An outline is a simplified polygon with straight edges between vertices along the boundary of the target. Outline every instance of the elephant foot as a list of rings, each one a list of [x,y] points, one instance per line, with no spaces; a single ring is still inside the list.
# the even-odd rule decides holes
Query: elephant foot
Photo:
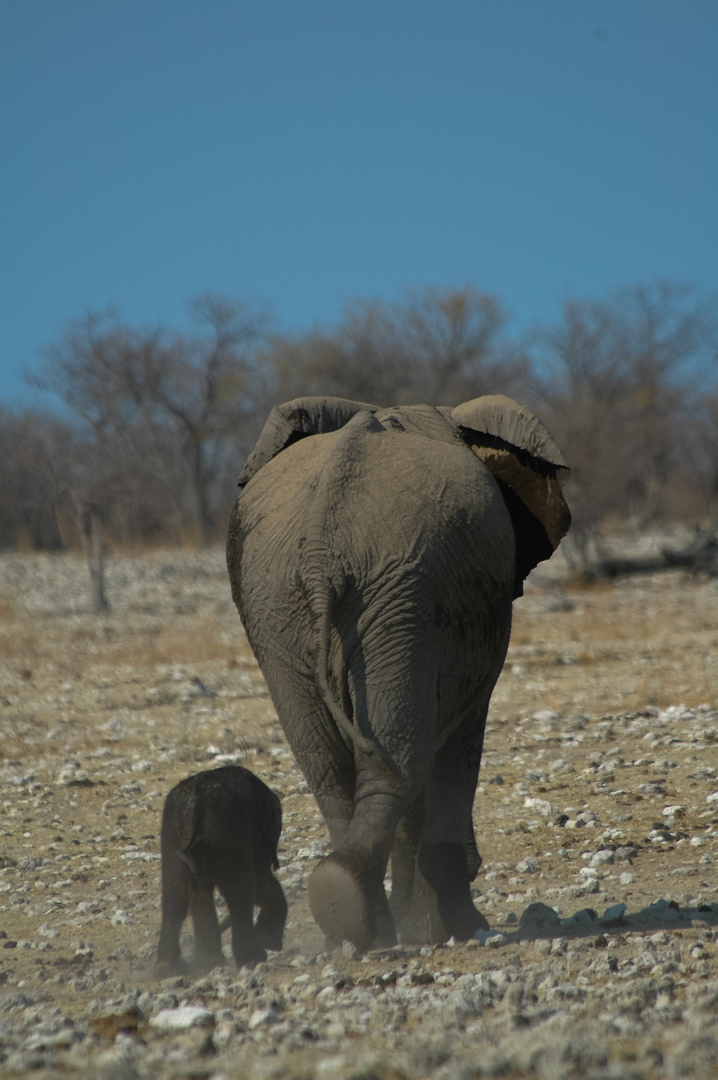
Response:
[[[233,954],[238,968],[249,967],[253,968],[256,964],[265,962],[267,958],[267,954],[265,950],[256,946],[255,948],[241,950]]]
[[[439,917],[433,921],[442,925],[447,939],[453,937],[457,940],[469,940],[478,929],[489,929],[489,924],[481,913],[477,910],[472,901],[468,877],[466,854],[462,846],[454,843],[438,843],[422,846],[419,855],[419,867],[425,883],[424,889],[429,897],[432,890],[436,901],[428,905]]]
[[[156,962],[153,971],[153,977],[158,980],[162,980],[187,973],[189,969],[188,963],[181,959],[174,961],[163,959]]]
[[[476,909],[472,903],[467,909],[456,914],[453,920],[452,931],[452,936],[458,940],[467,940],[471,938],[477,930],[490,930],[490,925],[481,912]]]
[[[191,963],[188,968],[189,973],[193,975],[205,974],[217,967],[221,967],[225,965],[226,961],[222,953],[208,952],[201,951],[194,953]]]
[[[260,947],[266,950],[275,951],[281,951],[283,943],[283,926],[279,927],[274,927],[270,925],[265,925],[258,922],[255,928],[255,933],[257,941]]]
[[[356,874],[340,861],[335,854],[320,860],[310,879],[308,889],[310,910],[316,922],[327,937],[338,946],[347,939],[361,952],[368,950],[376,935],[376,922],[374,912]]]
[[[376,921],[376,934],[373,943],[373,947],[377,949],[386,948],[391,948],[397,945],[397,937],[393,919],[390,914],[384,915],[378,914]]]

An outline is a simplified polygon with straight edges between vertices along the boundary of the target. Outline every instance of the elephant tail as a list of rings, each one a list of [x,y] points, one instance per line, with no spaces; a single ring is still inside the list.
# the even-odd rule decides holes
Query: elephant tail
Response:
[[[396,766],[380,746],[363,735],[348,716],[330,687],[328,679],[332,618],[335,603],[344,592],[344,578],[339,570],[338,575],[342,580],[334,580],[334,576],[327,575],[326,570],[322,580],[324,588],[314,593],[315,605],[315,653],[316,657],[315,680],[321,697],[340,733],[361,753],[374,760],[375,765],[395,779],[400,776]]]

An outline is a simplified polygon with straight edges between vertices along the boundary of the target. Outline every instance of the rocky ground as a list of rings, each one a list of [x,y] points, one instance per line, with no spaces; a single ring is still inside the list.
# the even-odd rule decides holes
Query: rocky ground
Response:
[[[533,576],[524,598],[516,603],[512,647],[493,702],[475,811],[475,828],[484,863],[475,884],[476,902],[491,923],[491,935],[464,945],[381,951],[358,957],[350,947],[329,954],[306,906],[306,884],[316,859],[327,850],[327,833],[290,753],[232,605],[221,551],[111,556],[107,584],[111,613],[89,615],[87,570],[79,557],[3,554],[0,565],[0,1072],[8,1076],[120,1078],[179,1077],[388,1080],[495,1076],[616,1080],[718,1076],[718,584],[673,571],[584,589],[567,586],[565,563],[558,557]],[[284,824],[278,872],[290,905],[284,950],[250,972],[227,965],[204,976],[153,981],[152,970],[159,926],[159,824],[164,795],[182,776],[229,761],[242,761],[283,795]],[[182,948],[190,953],[190,924]]]

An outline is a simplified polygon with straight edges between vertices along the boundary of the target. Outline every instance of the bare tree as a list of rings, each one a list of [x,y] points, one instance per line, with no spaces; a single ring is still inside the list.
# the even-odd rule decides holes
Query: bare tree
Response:
[[[13,547],[24,538],[35,550],[57,550],[63,547],[58,521],[58,514],[62,505],[62,496],[54,449],[58,442],[69,437],[69,428],[53,415],[28,410],[18,415],[0,410],[0,454],[3,464],[0,474],[0,546]]]
[[[458,290],[441,290],[434,288],[410,296],[406,306],[397,312],[407,353],[414,364],[415,395],[431,402],[451,404],[487,393],[518,393],[527,385],[528,364],[516,347],[510,347],[500,339],[508,318],[496,296],[481,293],[471,287]]]
[[[402,302],[356,301],[346,307],[341,323],[333,329],[316,328],[307,334],[273,339],[269,352],[282,397],[289,398],[302,394],[327,393],[386,404],[405,404],[420,401],[449,404],[487,393],[516,393],[528,387],[528,360],[515,348],[510,348],[501,338],[507,319],[497,299],[469,287],[458,290],[429,289],[409,294]]]
[[[686,425],[681,443],[685,450],[685,457],[689,474],[705,501],[709,526],[713,531],[718,530],[718,355],[715,364],[715,372],[713,385],[708,387],[705,392],[695,398],[690,411],[690,422]]]
[[[592,529],[610,512],[630,516],[635,525],[646,525],[662,516],[668,479],[685,466],[680,458],[696,379],[705,368],[716,340],[710,306],[685,287],[662,282],[621,291],[605,302],[568,300],[564,305],[562,322],[540,335],[539,367],[550,374],[542,381],[549,421],[572,466],[572,504],[576,509],[575,541],[583,528]]]
[[[57,393],[81,420],[107,468],[103,470],[104,503],[133,487],[121,461],[136,458],[131,449],[139,435],[147,453],[142,459],[140,475],[155,488],[175,477],[179,463],[183,474],[173,490],[182,500],[189,491],[196,532],[205,541],[211,538],[215,517],[214,493],[228,443],[236,443],[255,411],[254,396],[262,391],[256,351],[264,333],[266,316],[217,297],[204,295],[191,305],[199,333],[172,337],[162,330],[140,331],[123,325],[111,314],[92,314],[70,327],[60,342],[49,350],[36,384]],[[98,502],[92,499],[90,517],[103,516]],[[185,506],[179,506],[180,516],[185,517]]]

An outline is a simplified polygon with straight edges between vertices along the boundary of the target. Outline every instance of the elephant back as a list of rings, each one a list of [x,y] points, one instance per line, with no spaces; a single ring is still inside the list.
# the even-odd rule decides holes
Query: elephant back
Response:
[[[362,411],[372,413],[377,412],[377,406],[336,397],[310,396],[289,401],[273,408],[262,430],[254,449],[250,454],[239,477],[238,486],[243,488],[260,469],[290,445],[308,436],[335,431],[347,424],[353,416]]]

